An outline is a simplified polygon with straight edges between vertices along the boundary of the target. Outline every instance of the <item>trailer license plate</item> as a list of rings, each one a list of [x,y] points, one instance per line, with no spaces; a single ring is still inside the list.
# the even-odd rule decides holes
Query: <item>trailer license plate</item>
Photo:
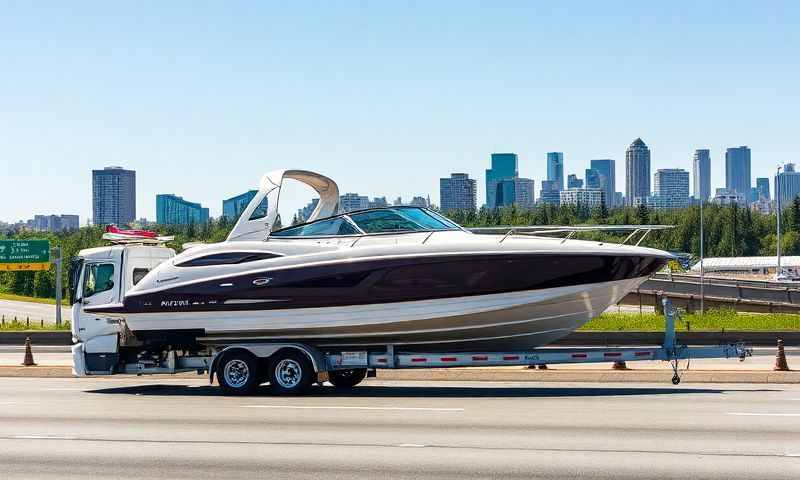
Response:
[[[367,366],[368,358],[366,351],[357,351],[353,352],[342,352],[341,357],[342,365],[353,366]]]

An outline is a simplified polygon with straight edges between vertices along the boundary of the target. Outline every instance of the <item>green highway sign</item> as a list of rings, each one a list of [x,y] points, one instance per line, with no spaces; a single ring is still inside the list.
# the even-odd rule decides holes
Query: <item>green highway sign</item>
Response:
[[[22,264],[45,263],[50,262],[50,244],[49,240],[0,240],[0,264]]]

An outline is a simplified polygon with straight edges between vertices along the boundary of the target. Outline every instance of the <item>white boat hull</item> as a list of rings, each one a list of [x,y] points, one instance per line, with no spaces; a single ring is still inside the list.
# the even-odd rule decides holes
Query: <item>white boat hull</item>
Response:
[[[570,333],[617,302],[628,292],[636,288],[646,277],[618,281],[527,291],[430,300],[333,307],[263,310],[169,313],[147,313],[131,314],[126,317],[127,326],[135,333],[151,331],[205,331],[201,341],[207,343],[229,343],[234,339],[238,341],[299,341],[323,347],[348,347],[379,348],[391,344],[406,350],[435,351],[518,349],[535,348],[552,342]]]

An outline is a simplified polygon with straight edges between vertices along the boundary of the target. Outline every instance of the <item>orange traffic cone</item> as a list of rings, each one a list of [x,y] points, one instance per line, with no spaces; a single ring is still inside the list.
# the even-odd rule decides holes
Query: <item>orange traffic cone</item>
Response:
[[[31,341],[30,337],[26,337],[25,347],[26,347],[24,360],[22,365],[27,366],[34,366],[37,364],[34,362],[31,345]]]
[[[617,370],[627,370],[628,368],[625,362],[623,361],[618,361],[613,363],[612,369]]]
[[[773,371],[790,371],[785,354],[784,343],[782,339],[777,339],[777,352],[775,364]]]

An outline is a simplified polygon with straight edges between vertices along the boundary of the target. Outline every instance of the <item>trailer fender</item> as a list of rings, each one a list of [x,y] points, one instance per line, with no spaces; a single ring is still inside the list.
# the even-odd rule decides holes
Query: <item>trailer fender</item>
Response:
[[[230,345],[216,352],[213,357],[209,369],[209,382],[213,383],[215,370],[219,359],[227,352],[234,350],[245,350],[252,354],[258,358],[265,358],[269,357],[278,351],[287,348],[291,348],[299,351],[308,357],[311,362],[315,373],[327,370],[323,355],[316,349],[307,345],[295,343],[270,343],[268,344],[240,344]]]

